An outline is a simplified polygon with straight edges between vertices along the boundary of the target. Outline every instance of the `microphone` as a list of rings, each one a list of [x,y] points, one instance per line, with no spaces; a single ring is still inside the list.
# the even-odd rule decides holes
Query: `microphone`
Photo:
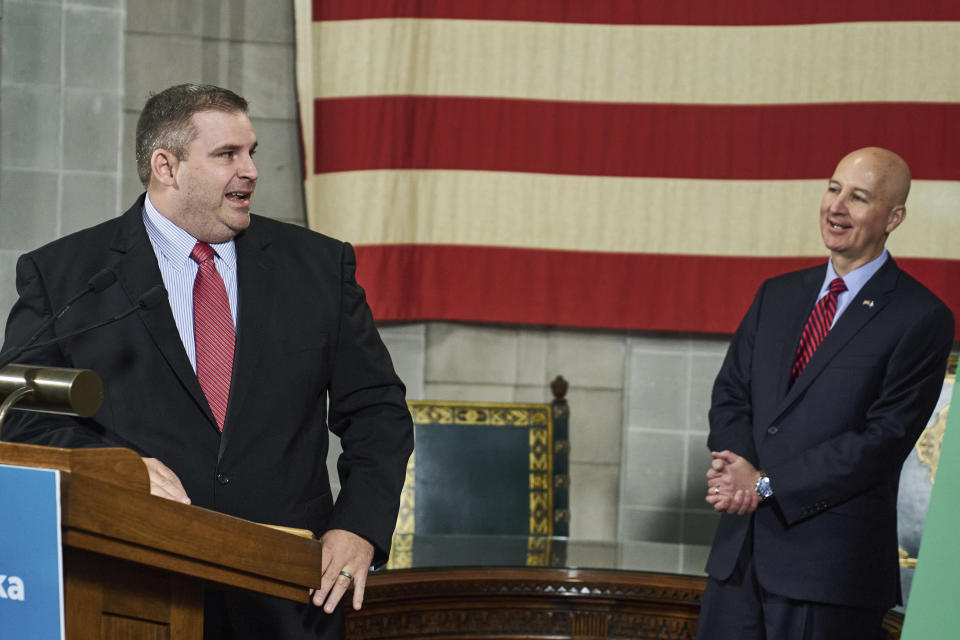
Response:
[[[44,321],[27,341],[9,351],[5,354],[0,354],[0,368],[4,367],[30,348],[36,341],[55,321],[63,316],[71,307],[76,302],[90,293],[99,293],[111,286],[116,280],[116,275],[110,268],[105,268],[94,274],[88,281],[85,288],[70,298],[59,310]]]
[[[130,308],[109,318],[96,323],[46,341],[34,344],[23,349],[23,352],[30,351],[52,345],[57,343],[114,323],[127,317],[139,310],[147,310],[155,307],[167,298],[167,291],[162,285],[158,284],[145,291]],[[1,363],[0,370],[5,363]]]

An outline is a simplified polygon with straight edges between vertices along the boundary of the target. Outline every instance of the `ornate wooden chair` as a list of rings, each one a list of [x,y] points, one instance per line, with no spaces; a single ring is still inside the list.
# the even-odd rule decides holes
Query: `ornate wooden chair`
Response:
[[[568,469],[569,442],[568,437],[569,411],[565,398],[568,384],[560,375],[550,384],[555,399],[549,404],[475,403],[435,401],[409,401],[415,427],[415,452],[410,458],[388,568],[404,568],[414,566],[447,566],[459,564],[540,565],[560,564],[565,557],[563,539],[569,534]]]

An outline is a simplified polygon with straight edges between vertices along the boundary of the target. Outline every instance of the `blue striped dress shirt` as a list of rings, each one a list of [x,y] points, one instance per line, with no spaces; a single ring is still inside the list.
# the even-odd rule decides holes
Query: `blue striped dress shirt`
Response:
[[[197,263],[189,256],[198,240],[163,216],[154,206],[147,195],[143,215],[144,224],[158,262],[164,286],[167,290],[170,304],[178,331],[187,355],[195,372],[196,366],[193,312],[193,288],[198,268]],[[216,253],[215,265],[225,284],[235,330],[237,325],[238,304],[235,242],[231,239],[227,242],[210,245]]]

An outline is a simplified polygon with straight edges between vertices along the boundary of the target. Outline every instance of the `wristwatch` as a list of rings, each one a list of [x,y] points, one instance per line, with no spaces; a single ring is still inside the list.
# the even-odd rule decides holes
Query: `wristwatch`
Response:
[[[773,495],[773,490],[771,486],[770,479],[764,471],[759,471],[760,476],[757,481],[755,487],[755,491],[762,502]]]

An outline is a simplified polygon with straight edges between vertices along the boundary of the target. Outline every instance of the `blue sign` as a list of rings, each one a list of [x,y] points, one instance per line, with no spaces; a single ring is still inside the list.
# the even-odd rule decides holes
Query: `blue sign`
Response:
[[[64,620],[61,540],[59,471],[0,465],[0,639],[65,640]]]

